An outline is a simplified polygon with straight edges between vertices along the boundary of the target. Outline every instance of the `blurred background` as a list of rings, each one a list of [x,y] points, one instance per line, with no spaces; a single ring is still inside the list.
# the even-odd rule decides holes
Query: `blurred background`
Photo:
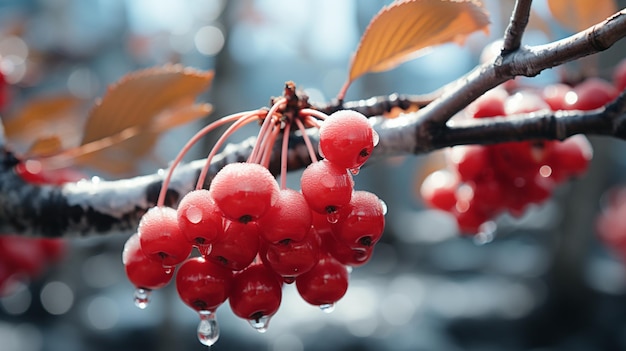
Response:
[[[217,312],[222,335],[214,350],[477,350],[626,350],[626,269],[616,253],[597,238],[594,224],[607,190],[626,182],[623,141],[590,137],[596,153],[586,176],[562,185],[546,204],[529,208],[521,218],[498,217],[494,241],[488,242],[458,236],[455,221],[446,214],[425,208],[419,197],[419,184],[426,174],[441,166],[439,153],[382,160],[366,167],[355,177],[356,188],[375,192],[388,206],[386,232],[370,263],[351,272],[350,288],[333,313],[327,314],[303,302],[292,285],[285,286],[283,302],[265,334],[259,334],[224,305]],[[0,0],[0,67],[11,87],[11,109],[18,109],[35,97],[50,94],[68,94],[90,103],[103,94],[107,86],[130,71],[171,62],[217,72],[211,89],[200,98],[215,105],[209,119],[172,130],[161,138],[152,156],[141,162],[138,174],[151,174],[171,160],[189,137],[210,119],[245,110],[267,106],[270,98],[281,94],[285,81],[292,80],[316,102],[331,102],[346,79],[349,59],[370,19],[389,1],[273,0]],[[0,299],[0,351],[202,350],[196,338],[197,314],[179,301],[173,284],[155,293],[146,311],[133,307],[133,287],[126,279],[121,260],[122,247],[129,233],[106,238],[70,239],[64,257],[37,279],[19,284],[11,295]],[[445,45],[394,70],[360,77],[347,92],[347,101],[394,93],[417,94],[430,92],[464,74],[477,64],[483,47],[503,34],[513,1],[485,1],[492,17],[491,33],[471,35],[465,46]],[[537,25],[525,33],[525,44],[543,43],[568,35],[568,31],[551,22],[545,1],[534,1],[534,8],[551,33]],[[626,43],[620,43],[597,57],[598,74],[609,79],[612,69],[626,54]],[[539,86],[558,81],[564,72],[551,69],[524,83]],[[208,153],[209,142],[194,149],[192,159]],[[243,139],[255,132],[253,128],[234,137]],[[297,188],[299,172],[289,175]],[[105,179],[115,176],[92,173]]]

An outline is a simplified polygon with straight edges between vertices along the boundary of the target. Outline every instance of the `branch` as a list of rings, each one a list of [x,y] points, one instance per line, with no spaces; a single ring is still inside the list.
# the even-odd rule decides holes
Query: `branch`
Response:
[[[501,55],[504,56],[520,48],[522,37],[529,20],[531,5],[533,0],[517,0],[505,33]]]

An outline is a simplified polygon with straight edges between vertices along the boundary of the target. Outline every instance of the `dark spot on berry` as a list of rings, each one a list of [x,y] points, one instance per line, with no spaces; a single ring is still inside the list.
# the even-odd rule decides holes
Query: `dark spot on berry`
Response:
[[[157,254],[161,260],[163,260],[169,257],[169,255],[167,253],[163,252],[158,252]]]
[[[365,148],[360,151],[359,156],[364,158],[369,156],[370,154],[370,152]]]
[[[202,311],[203,310],[207,310],[208,306],[207,306],[206,302],[198,299],[199,300],[194,300],[192,304],[196,310]]]
[[[286,239],[281,240],[277,243],[280,245],[284,245],[285,246],[289,245],[292,240],[288,238]]]
[[[242,224],[246,224],[251,221],[252,221],[253,217],[250,215],[244,215],[239,218],[239,222],[244,223]]]
[[[367,236],[360,238],[358,242],[360,243],[358,244],[365,246],[369,247],[369,246],[373,245],[372,239],[370,236]]]
[[[216,259],[218,261],[222,264],[225,265],[227,265],[229,261],[225,257],[221,256],[217,256]]]
[[[283,281],[288,284],[292,284],[294,281],[295,283],[296,277],[283,277]]]
[[[206,243],[206,239],[201,237],[198,237],[194,239],[194,242],[199,245],[204,245]]]
[[[327,214],[331,214],[337,212],[337,210],[336,206],[332,205],[330,205],[326,207],[325,210]]]

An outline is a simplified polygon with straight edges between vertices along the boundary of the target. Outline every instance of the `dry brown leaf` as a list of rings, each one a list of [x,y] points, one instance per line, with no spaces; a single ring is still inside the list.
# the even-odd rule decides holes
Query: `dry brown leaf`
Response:
[[[30,139],[28,140],[19,140],[27,143],[31,143],[42,135],[58,134],[63,134],[65,139],[71,139],[67,126],[72,126],[73,133],[78,133],[81,131],[75,128],[78,118],[78,114],[76,110],[81,101],[74,97],[66,95],[58,96],[37,97],[30,99],[26,105],[22,107],[16,115],[10,117],[3,121],[5,132],[8,138],[17,139]],[[77,139],[81,136],[76,135]]]
[[[199,71],[177,65],[168,65],[163,67],[148,69],[131,73],[109,88],[102,100],[93,108],[85,127],[85,132],[81,145],[50,161],[52,163],[63,164],[69,161],[117,175],[132,174],[139,160],[150,153],[162,132],[205,116],[211,112],[212,108],[210,104],[193,104],[197,95],[207,89],[213,77],[213,73]]]
[[[88,117],[81,145],[114,135],[134,126],[146,127],[163,111],[195,97],[209,87],[214,73],[195,70],[178,65],[166,65],[166,66],[147,69],[129,74],[109,88],[102,100],[94,108]]]
[[[614,0],[548,0],[548,5],[555,20],[564,27],[575,32],[583,30],[595,24],[604,20],[612,15],[618,10]]]
[[[368,72],[377,72],[387,70],[419,55],[423,50],[433,46],[449,42],[462,43],[468,35],[478,30],[488,31],[489,17],[484,7],[479,1],[465,0],[403,0],[395,2],[381,10],[370,23],[363,36],[351,63],[349,82]]]

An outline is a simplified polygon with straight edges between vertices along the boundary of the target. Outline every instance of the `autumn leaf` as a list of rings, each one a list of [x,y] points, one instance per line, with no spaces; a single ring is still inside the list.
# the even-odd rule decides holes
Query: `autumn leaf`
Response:
[[[79,144],[40,161],[49,169],[63,168],[73,165],[85,166],[116,175],[134,174],[139,161],[148,156],[156,144],[161,133],[209,114],[212,109],[211,104],[194,102],[198,95],[207,89],[213,78],[213,72],[200,71],[178,65],[168,65],[161,67],[151,68],[130,73],[108,88],[106,94],[92,109],[85,124],[82,140]],[[47,151],[51,149],[53,140],[41,140],[37,149]]]
[[[159,113],[183,101],[196,96],[207,89],[213,79],[213,72],[205,72],[196,70],[178,65],[165,65],[167,66],[146,69],[129,74],[110,87],[102,99],[91,112],[86,123],[81,144],[85,144],[114,135],[132,127],[141,127],[148,126]]]
[[[564,27],[575,32],[586,29],[591,26],[604,20],[612,15],[618,10],[614,0],[548,0],[548,6],[555,20]]]
[[[395,2],[384,8],[373,18],[362,37],[351,63],[349,74],[349,83],[365,73],[388,70],[421,54],[424,50],[433,46],[450,42],[462,43],[468,35],[478,30],[488,31],[489,17],[481,2],[468,0],[404,0]]]
[[[79,142],[82,132],[75,126],[80,125],[80,115],[78,111],[82,101],[74,97],[67,95],[59,95],[55,96],[42,96],[32,98],[13,115],[9,116],[3,120],[4,130],[6,135],[12,142],[29,146],[33,150],[34,143],[39,143],[41,138],[51,140],[55,135],[64,146],[76,145]],[[34,149],[42,148],[41,144]]]

